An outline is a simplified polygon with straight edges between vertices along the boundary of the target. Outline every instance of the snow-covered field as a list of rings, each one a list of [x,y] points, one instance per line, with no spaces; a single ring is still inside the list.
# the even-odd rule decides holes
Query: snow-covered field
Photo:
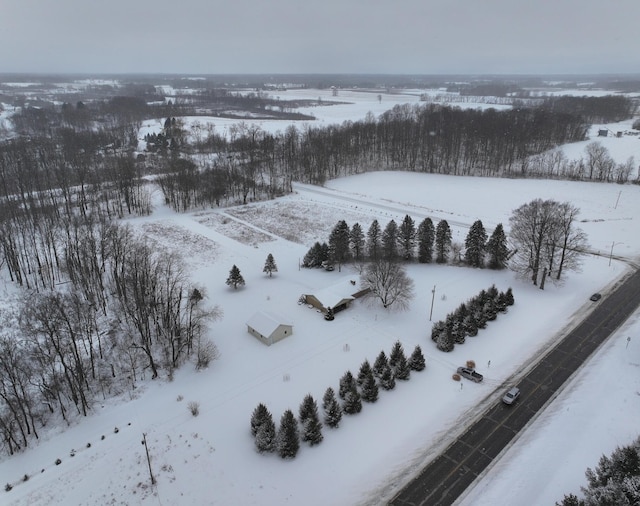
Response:
[[[211,333],[222,355],[208,370],[197,373],[187,365],[171,381],[154,381],[127,398],[112,400],[96,407],[95,413],[26,452],[0,463],[0,476],[15,487],[1,499],[14,505],[91,504],[382,504],[420,465],[442,448],[466,417],[497,401],[521,365],[554,340],[565,326],[593,306],[588,295],[603,290],[627,269],[627,264],[607,258],[613,240],[616,255],[634,256],[640,249],[636,223],[640,214],[640,187],[557,182],[453,178],[405,173],[373,173],[330,182],[322,192],[300,185],[294,194],[275,201],[225,210],[178,215],[159,205],[152,216],[130,221],[158,241],[183,253],[195,279],[205,287],[209,302],[221,305],[225,317],[211,326]],[[353,222],[401,220],[407,212],[417,220],[427,214],[450,220],[455,240],[463,241],[467,226],[479,217],[490,227],[507,220],[511,208],[537,197],[570,200],[580,207],[591,244],[605,255],[586,258],[582,274],[571,273],[563,287],[548,285],[544,291],[515,279],[512,273],[433,265],[411,265],[407,271],[416,283],[416,295],[409,312],[395,313],[359,302],[327,323],[313,310],[297,304],[298,295],[317,291],[358,275],[350,268],[332,272],[299,269],[298,263],[313,240],[326,240],[326,234],[340,218]],[[640,413],[637,372],[640,344],[634,337],[627,346],[626,335],[637,336],[640,322],[626,325],[596,359],[597,375],[580,376],[533,426],[507,456],[489,472],[468,504],[495,504],[507,486],[515,504],[546,504],[579,487],[584,468],[633,436],[637,426],[631,413]],[[365,404],[360,415],[346,416],[338,430],[324,429],[324,443],[312,448],[304,445],[293,462],[255,452],[248,424],[255,405],[265,402],[277,422],[286,408],[296,411],[307,392],[319,400],[328,386],[335,388],[346,369],[356,373],[365,358],[372,362],[381,350],[388,352],[398,338],[408,353],[419,343],[427,359],[427,368],[390,392],[382,392],[377,404]],[[512,286],[517,304],[487,328],[448,355],[437,351],[430,340],[429,306],[436,286],[433,320],[441,319],[461,303],[492,283],[502,290]],[[269,348],[247,333],[245,323],[255,311],[265,309],[282,314],[293,322],[294,334]],[[481,385],[452,382],[451,373],[468,359],[475,360],[486,379]],[[243,289],[232,290],[223,283],[232,264],[237,264],[247,283]],[[279,270],[271,279],[261,272],[268,252],[274,254]],[[157,486],[150,487],[142,436],[146,436]],[[200,415],[194,418],[186,408],[189,401],[200,402]],[[617,420],[618,428],[604,430],[605,416]],[[580,430],[555,429],[566,420]],[[304,214],[304,227],[297,224],[295,214]],[[546,494],[531,502],[531,490]],[[624,193],[614,207],[619,189]]]
[[[220,305],[225,316],[210,327],[221,356],[204,372],[185,365],[171,382],[164,379],[148,383],[132,395],[98,404],[94,413],[62,431],[48,433],[37,446],[0,463],[0,479],[15,486],[9,493],[0,492],[1,505],[151,504],[176,505],[326,505],[383,504],[425,462],[443,448],[466,419],[498,400],[506,386],[517,380],[516,372],[594,305],[587,298],[595,291],[604,292],[629,266],[608,256],[640,257],[640,187],[554,181],[486,179],[389,172],[364,174],[330,182],[322,189],[297,184],[295,193],[279,200],[234,208],[177,215],[158,202],[152,216],[129,221],[159,245],[181,252],[194,280],[205,288],[208,303]],[[505,272],[436,265],[410,265],[408,270],[417,290],[409,312],[395,314],[359,301],[330,322],[296,300],[301,296],[359,276],[350,266],[334,272],[299,269],[300,260],[315,241],[325,241],[338,219],[360,223],[365,230],[374,218],[384,226],[391,218],[398,222],[408,213],[418,222],[425,216],[450,221],[455,241],[463,242],[469,225],[480,218],[488,229],[505,223],[513,209],[537,197],[571,202],[581,209],[581,224],[593,249],[603,255],[586,257],[582,273],[569,273],[564,286],[547,285],[543,292]],[[589,375],[580,373],[462,502],[467,505],[515,504],[551,504],[568,492],[578,493],[586,466],[595,466],[600,455],[635,438],[640,407],[640,320],[636,314],[591,361]],[[427,359],[427,368],[390,392],[382,392],[376,404],[364,404],[361,414],[345,417],[337,430],[324,429],[324,441],[317,447],[302,446],[296,459],[289,461],[255,452],[248,422],[257,403],[266,403],[277,423],[285,409],[297,410],[307,392],[319,401],[327,387],[335,388],[346,369],[356,373],[365,358],[372,362],[381,350],[388,353],[397,339],[409,354],[418,343]],[[494,283],[501,291],[512,286],[517,304],[476,336],[447,355],[437,351],[430,340],[429,314],[434,286],[433,322],[443,318],[458,305]],[[294,324],[292,336],[268,348],[247,333],[245,322],[258,310],[272,310],[285,316]],[[340,95],[337,100],[352,101],[349,114],[336,106],[313,108],[320,122],[360,119],[381,104],[374,93],[357,98]],[[640,140],[636,137],[598,138],[618,163],[634,155],[640,161]],[[451,374],[469,358],[475,360],[486,379],[482,384],[452,382]],[[247,284],[235,291],[224,284],[232,264],[239,266]],[[271,279],[261,272],[268,253],[273,254],[279,269]],[[146,437],[157,486],[151,487],[142,436]],[[200,402],[200,415],[194,418],[186,408],[189,401]],[[584,147],[567,146],[569,159],[582,156]],[[392,105],[383,94],[381,113]],[[629,126],[611,125],[611,131],[624,130]],[[397,103],[413,101],[399,96]]]

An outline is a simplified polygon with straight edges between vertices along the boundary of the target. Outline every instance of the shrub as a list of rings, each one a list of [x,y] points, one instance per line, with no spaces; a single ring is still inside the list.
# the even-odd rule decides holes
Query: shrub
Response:
[[[5,486],[5,491],[8,492],[12,490],[13,486],[9,483],[8,482]]]
[[[476,365],[475,361],[473,360],[467,360],[466,363],[466,367],[470,369],[475,369]]]
[[[199,414],[199,408],[200,406],[198,402],[192,401],[187,404],[187,407],[190,413],[196,418]]]
[[[61,459],[57,458],[59,459],[56,459],[55,464],[56,465],[60,465],[61,463]]]
[[[29,475],[27,474],[26,473],[23,477],[22,481],[25,482],[29,480]]]
[[[452,375],[452,379],[455,381],[459,381],[461,380],[461,376],[459,374],[455,373]]]

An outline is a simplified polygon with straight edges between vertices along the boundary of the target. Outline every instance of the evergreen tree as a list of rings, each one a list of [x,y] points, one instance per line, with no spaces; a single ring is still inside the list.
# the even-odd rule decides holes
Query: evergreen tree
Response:
[[[361,411],[362,407],[361,397],[356,388],[354,387],[346,392],[344,399],[343,411],[347,414],[356,414]]]
[[[305,255],[303,259],[302,266],[309,268],[320,267],[325,259],[326,258],[322,258],[322,248],[320,243],[316,242],[309,250]]]
[[[360,261],[363,258],[365,250],[365,240],[364,233],[359,223],[356,223],[352,226],[349,237],[349,242],[352,256],[356,261]]]
[[[507,245],[507,239],[502,224],[498,224],[486,244],[486,252],[488,256],[488,266],[492,269],[502,269],[507,268],[509,252]]]
[[[435,229],[432,220],[427,217],[420,224],[417,231],[418,249],[418,261],[421,263],[428,263],[432,262],[435,233]]]
[[[255,437],[261,424],[270,417],[272,420],[272,416],[267,407],[263,403],[259,403],[257,407],[253,411],[251,419],[251,434]]]
[[[616,448],[609,457],[603,455],[600,459],[598,465],[595,469],[588,468],[585,474],[588,483],[588,487],[581,487],[585,500],[580,500],[574,495],[565,496],[563,501],[556,506],[609,506],[636,505],[640,504],[640,437],[638,437],[629,445]]]
[[[416,345],[408,361],[409,368],[414,371],[421,371],[425,369],[426,365],[424,356],[419,345]]]
[[[238,285],[244,285],[245,282],[242,276],[238,267],[234,264],[230,271],[229,275],[226,281],[226,285],[233,286],[234,289],[237,289]]]
[[[434,323],[432,327],[431,336],[432,341],[437,342],[441,332],[445,331],[445,322],[441,320],[439,321]]]
[[[270,278],[272,276],[272,272],[276,272],[279,270],[278,269],[273,256],[270,252],[266,259],[265,264],[263,270],[264,273],[268,273]]]
[[[301,437],[302,441],[308,442],[312,446],[318,444],[323,440],[322,429],[322,424],[319,419],[317,403],[310,394],[307,394],[302,403],[299,410],[299,419],[302,429],[302,433]]]
[[[276,434],[276,428],[271,413],[268,412],[265,419],[259,427],[255,437],[255,444],[257,451],[261,453],[270,452],[274,452],[276,449],[276,443],[277,439]]]
[[[471,267],[483,267],[485,251],[487,240],[487,235],[481,220],[477,220],[471,226],[465,240],[465,245],[466,249],[465,254],[465,260]]]
[[[379,258],[381,253],[381,229],[379,224],[377,220],[374,220],[371,224],[368,230],[367,235],[367,243],[366,241],[367,254],[371,260],[375,260]]]
[[[401,380],[408,380],[410,376],[410,370],[403,347],[399,341],[396,341],[390,354],[389,363],[395,378]]]
[[[338,393],[340,398],[344,400],[347,393],[351,390],[356,390],[357,386],[356,382],[351,372],[347,370],[344,374],[340,380],[339,385],[339,391]]]
[[[510,286],[505,293],[505,301],[508,307],[509,306],[514,305],[515,302],[513,294],[512,289]]]
[[[446,263],[448,260],[448,256],[451,248],[452,234],[449,226],[447,220],[441,220],[436,227],[435,238],[436,262],[439,263]]]
[[[336,225],[332,231],[329,238],[329,256],[332,261],[338,264],[338,270],[341,271],[341,265],[349,258],[350,250],[350,231],[348,225],[344,220],[340,220]]]
[[[405,215],[402,223],[400,224],[398,232],[398,242],[400,253],[404,260],[410,260],[413,258],[414,254],[416,239],[416,233],[415,222],[409,215]]]
[[[368,371],[363,379],[361,386],[362,390],[362,399],[366,402],[372,403],[377,401],[378,397],[379,391],[376,381],[371,368],[369,366]]]
[[[361,365],[356,382],[358,386],[362,387],[366,379],[369,375],[373,375],[372,369],[369,362],[365,358],[365,360]]]
[[[380,351],[380,352],[375,361],[373,367],[373,372],[376,377],[380,378],[383,371],[388,365],[388,360],[386,355],[384,351]]]
[[[331,428],[337,428],[342,418],[342,408],[336,398],[334,390],[329,387],[325,392],[323,399],[324,423]]]
[[[314,410],[317,411],[317,405],[312,395],[308,393],[304,398],[299,408],[299,415],[298,420],[302,426],[308,418],[311,417]]]
[[[381,240],[382,254],[383,258],[389,261],[395,261],[398,256],[397,244],[398,242],[398,228],[396,223],[392,218],[388,223],[383,232]]]
[[[288,409],[282,415],[276,438],[276,446],[279,456],[284,459],[289,458],[295,458],[298,452],[300,443],[299,434],[298,423],[292,411]]]
[[[383,389],[387,390],[391,390],[395,388],[395,378],[391,368],[387,362],[382,369],[379,377],[380,385]]]
[[[478,327],[473,312],[469,312],[465,317],[463,321],[463,325],[468,336],[476,336],[478,333]]]

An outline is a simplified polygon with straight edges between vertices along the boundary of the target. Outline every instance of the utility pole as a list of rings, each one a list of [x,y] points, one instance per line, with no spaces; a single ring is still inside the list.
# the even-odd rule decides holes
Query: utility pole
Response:
[[[432,290],[432,297],[430,313],[429,320],[430,322],[432,319],[432,315],[434,303],[435,293],[436,289],[436,285],[435,284]]]
[[[146,438],[146,433],[143,433],[143,439],[142,443],[145,447],[149,471],[151,480],[151,484],[154,485],[156,484],[156,481],[152,472],[151,464],[150,461],[150,457],[147,443]]]

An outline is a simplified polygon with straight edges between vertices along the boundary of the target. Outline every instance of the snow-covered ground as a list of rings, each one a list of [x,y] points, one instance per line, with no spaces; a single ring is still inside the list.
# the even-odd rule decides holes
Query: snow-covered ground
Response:
[[[322,191],[300,185],[294,194],[278,200],[236,208],[177,215],[159,204],[152,216],[130,221],[156,241],[182,252],[195,280],[206,288],[209,303],[221,306],[225,317],[210,327],[221,357],[202,373],[186,365],[171,382],[158,379],[126,397],[96,405],[95,413],[59,433],[45,437],[39,445],[0,463],[0,476],[16,486],[1,499],[11,505],[126,504],[277,504],[342,505],[383,503],[424,462],[441,449],[469,415],[497,401],[519,367],[555,339],[564,327],[591,308],[590,293],[602,291],[627,270],[627,264],[607,257],[613,240],[615,255],[636,256],[640,249],[637,221],[640,214],[640,187],[558,182],[481,179],[390,172],[366,174],[329,182]],[[408,212],[417,221],[426,214],[451,221],[455,240],[463,241],[469,224],[480,218],[491,228],[500,222],[507,223],[511,209],[536,197],[570,200],[583,210],[581,226],[604,256],[586,257],[582,274],[570,273],[563,287],[549,285],[542,291],[513,277],[513,273],[434,265],[412,265],[407,269],[417,288],[410,312],[394,313],[359,301],[328,323],[314,310],[297,304],[298,297],[358,277],[349,266],[334,272],[300,269],[297,264],[314,240],[323,240],[339,218],[367,225],[375,217],[383,226],[392,218],[399,222]],[[640,351],[637,318],[607,344],[594,362],[599,374],[580,376],[534,425],[468,497],[468,504],[496,504],[507,488],[514,504],[546,504],[579,487],[584,469],[617,444],[625,444],[634,434],[640,403],[637,373]],[[337,430],[324,429],[324,441],[317,447],[304,446],[292,462],[255,452],[248,424],[256,404],[265,402],[277,423],[285,409],[297,410],[307,392],[319,401],[327,387],[335,388],[346,369],[356,373],[365,358],[372,362],[381,350],[388,353],[397,339],[409,354],[418,343],[426,356],[427,368],[365,407],[359,415],[345,417]],[[494,283],[501,291],[512,286],[517,304],[476,336],[448,354],[438,352],[430,340],[429,310],[435,285],[433,321],[439,320],[466,300]],[[287,317],[295,327],[292,336],[268,348],[247,333],[245,322],[258,310],[272,310]],[[464,389],[450,378],[456,367],[473,358],[486,379],[480,384],[466,383]],[[247,283],[243,289],[232,290],[223,283],[232,264],[238,265]],[[273,253],[279,270],[271,279],[261,272],[267,253]],[[157,485],[151,488],[142,438],[146,437]],[[189,401],[200,402],[200,415],[194,418],[186,408]],[[615,429],[604,429],[605,416],[618,421]],[[574,424],[574,430],[555,429],[557,423]],[[545,491],[539,502],[530,491]]]
[[[0,492],[0,504],[16,505],[121,504],[262,505],[271,504],[344,505],[384,503],[418,467],[444,447],[465,418],[498,400],[520,366],[558,337],[560,332],[592,307],[588,295],[608,288],[629,266],[608,256],[640,257],[640,187],[555,181],[486,179],[390,172],[365,174],[328,182],[324,190],[297,184],[295,193],[275,201],[222,210],[210,210],[178,215],[159,203],[152,216],[129,221],[158,244],[181,252],[194,280],[205,288],[208,304],[219,304],[225,316],[210,328],[221,355],[207,370],[197,373],[187,364],[172,380],[151,381],[128,396],[97,404],[94,413],[67,428],[46,433],[37,446],[0,463],[0,479],[15,486],[9,493]],[[569,273],[563,286],[548,285],[543,292],[515,278],[512,273],[433,265],[410,265],[407,271],[416,283],[416,297],[407,313],[394,313],[358,301],[329,324],[313,310],[297,304],[298,297],[359,276],[350,266],[334,272],[299,269],[299,262],[313,242],[325,240],[338,219],[368,227],[372,220],[399,222],[408,213],[418,222],[425,216],[449,220],[455,241],[463,242],[469,225],[478,218],[491,230],[498,222],[507,225],[512,210],[536,197],[570,201],[581,209],[581,224],[593,249],[603,255],[586,257],[582,273]],[[637,313],[592,360],[588,375],[581,373],[465,498],[464,505],[520,504],[551,504],[584,483],[584,468],[595,465],[599,456],[636,437],[640,401],[638,371],[640,364],[640,323]],[[346,369],[356,373],[365,358],[372,362],[381,350],[388,353],[397,339],[409,354],[418,343],[427,358],[427,368],[390,392],[382,392],[377,403],[364,405],[361,414],[344,418],[339,430],[324,429],[324,442],[316,447],[303,446],[293,462],[255,453],[248,424],[256,404],[265,402],[277,422],[288,407],[296,413],[307,392],[319,401],[327,387],[335,388]],[[517,304],[451,354],[439,353],[431,343],[429,314],[434,288],[433,321],[443,318],[458,305],[494,283],[501,291],[512,286]],[[334,99],[350,104],[312,108],[319,125],[364,118],[369,111],[376,115],[398,103],[416,103],[417,97],[341,92]],[[247,333],[245,322],[258,310],[274,310],[294,324],[293,336],[268,348]],[[640,141],[637,136],[598,138],[619,164],[631,156],[640,162]],[[486,377],[481,385],[451,381],[452,371],[471,358]],[[224,282],[233,263],[239,267],[247,283],[243,289],[229,289]],[[261,272],[268,252],[273,254],[279,269],[271,279]],[[142,435],[147,439],[157,486],[150,486]],[[583,157],[586,142],[564,147],[569,158]],[[290,90],[279,95],[319,98],[319,90]],[[186,408],[189,401],[200,402],[200,415],[194,418]],[[288,122],[259,123],[264,129],[284,130]],[[613,131],[626,130],[630,124],[608,126]],[[215,130],[229,128],[214,117]]]

